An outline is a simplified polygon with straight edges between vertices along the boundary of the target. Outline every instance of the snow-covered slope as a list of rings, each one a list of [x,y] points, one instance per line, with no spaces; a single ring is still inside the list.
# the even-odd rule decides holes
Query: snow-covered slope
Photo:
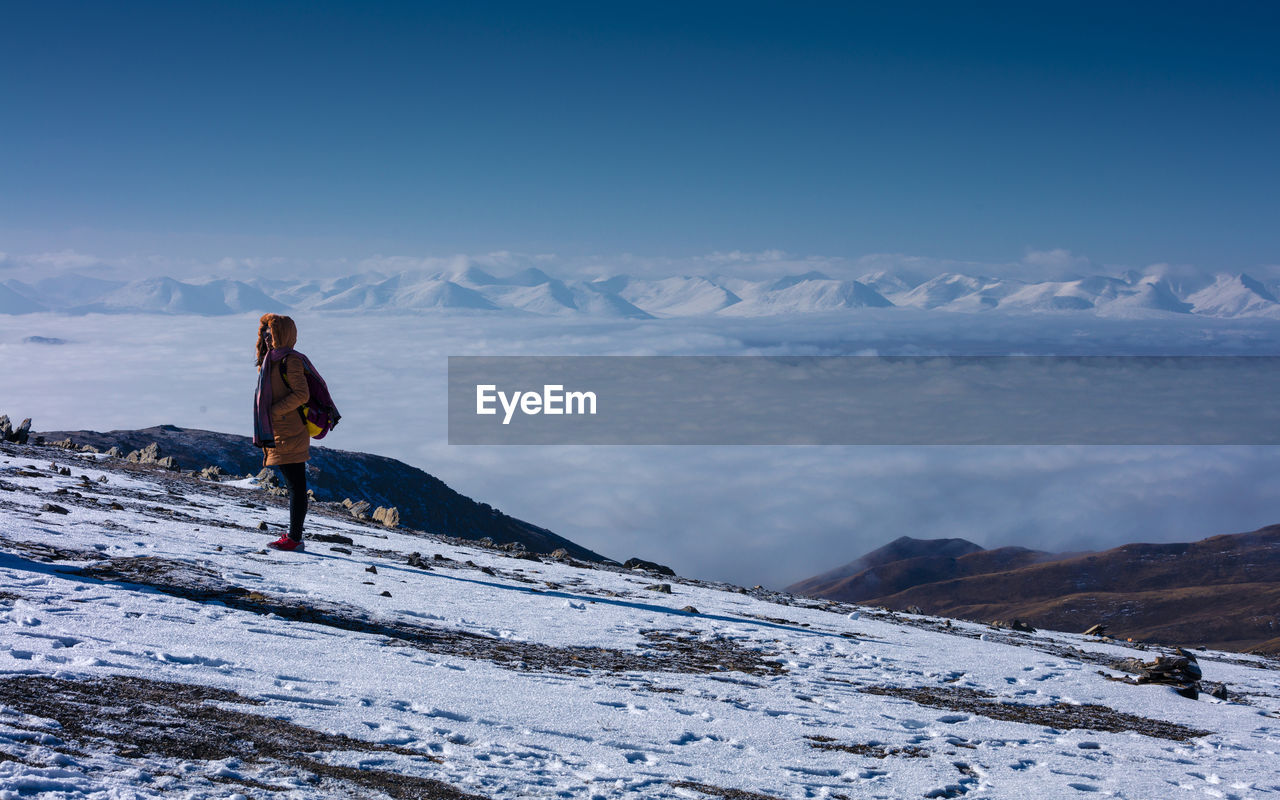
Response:
[[[387,309],[400,310],[442,309],[446,308],[461,309],[492,310],[497,307],[477,292],[434,275],[426,277],[403,272],[371,284],[357,282],[348,288],[312,305],[314,310],[338,310],[342,311]]]
[[[999,301],[999,308],[1032,311],[1055,310],[1079,310],[1096,308],[1128,292],[1128,284],[1123,280],[1106,276],[1091,276],[1087,278],[1068,281],[1033,283],[1010,289]]]
[[[342,518],[340,507],[315,508],[308,520],[309,552],[291,555],[263,549],[288,518],[284,504],[245,481],[218,484],[48,448],[0,447],[0,796],[228,798],[415,797],[557,798],[1060,797],[1274,796],[1280,789],[1280,665],[1259,657],[1200,652],[1206,680],[1227,682],[1233,700],[1186,699],[1163,687],[1106,680],[1123,658],[1157,654],[1074,634],[1001,632],[977,625],[797,599],[786,595],[485,549]]]
[[[602,290],[591,284],[579,284],[573,288],[575,304],[576,308],[589,316],[640,319],[653,317],[649,313],[616,294]]]
[[[367,273],[359,275],[350,275],[337,278],[319,279],[312,279],[301,281],[275,280],[257,280],[252,283],[292,309],[310,309],[333,297],[349,290],[365,281],[377,281],[384,280],[388,277],[379,273]]]
[[[1120,295],[1106,306],[1105,310],[1114,313],[1140,309],[1144,310],[1181,313],[1186,313],[1192,310],[1191,304],[1180,300],[1166,279],[1156,276],[1147,276],[1136,282],[1129,291]]]
[[[615,293],[627,301],[651,314],[666,316],[691,316],[714,313],[740,302],[740,298],[731,291],[703,277],[691,276],[682,276],[653,280],[642,280],[624,276],[616,276],[609,279],[596,282],[601,288]]]
[[[1219,275],[1213,284],[1190,295],[1186,299],[1195,313],[1226,317],[1245,316],[1280,316],[1280,301],[1259,281],[1244,273],[1235,275]]]
[[[0,284],[0,313],[7,314],[18,314],[31,313],[45,310],[44,306],[27,294],[5,284]]]
[[[589,282],[566,282],[553,278],[541,270],[534,268],[524,270],[506,278],[497,278],[477,268],[470,268],[454,276],[459,284],[471,286],[497,308],[508,308],[548,316],[584,315],[612,318],[647,318],[652,316],[609,289]]]
[[[1019,280],[979,277],[950,273],[935,277],[909,290],[890,295],[895,305],[921,309],[967,312],[993,311],[1038,312],[1093,311],[1110,316],[1124,316],[1151,312],[1186,313],[1193,310],[1191,303],[1182,300],[1168,281],[1158,275],[1132,276],[1128,279],[1098,275],[1063,281],[1028,282]]]
[[[891,299],[893,295],[901,294],[911,290],[914,286],[918,285],[919,281],[883,270],[872,272],[859,276],[858,281],[869,286],[885,297]]]
[[[142,312],[178,314],[217,315],[254,311],[272,312],[285,311],[285,306],[256,288],[240,281],[216,279],[200,284],[187,283],[164,277],[134,281],[109,291],[94,301],[67,309],[74,313],[133,313]]]
[[[896,295],[892,300],[896,305],[923,309],[933,309],[945,306],[962,298],[969,297],[985,289],[992,289],[999,285],[998,281],[952,273],[946,273],[930,279],[908,291]]]
[[[886,307],[894,305],[869,286],[857,281],[835,280],[819,274],[786,277],[743,291],[743,302],[726,307],[721,313],[736,316],[763,316],[780,314],[834,311],[873,307]]]
[[[73,272],[40,279],[29,285],[11,286],[18,292],[34,300],[43,307],[54,308],[70,307],[92,302],[107,293],[123,286],[124,281],[105,280]]]
[[[237,313],[249,311],[274,312],[282,312],[286,310],[286,306],[247,283],[235,280],[215,279],[196,285],[201,289],[215,297],[220,295],[228,313]]]

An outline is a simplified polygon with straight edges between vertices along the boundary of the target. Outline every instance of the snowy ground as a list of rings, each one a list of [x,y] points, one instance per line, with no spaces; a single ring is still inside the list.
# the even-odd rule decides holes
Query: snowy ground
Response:
[[[1184,699],[1165,687],[1125,685],[1099,675],[1116,658],[1156,655],[1073,634],[996,632],[984,626],[826,604],[694,581],[530,559],[313,511],[308,533],[350,537],[352,543],[312,541],[305,555],[264,550],[288,518],[285,507],[248,482],[213,484],[49,448],[3,446],[0,463],[0,797],[338,797],[343,796],[536,798],[1069,797],[1280,796],[1280,663],[1238,654],[1200,653],[1205,678],[1229,685],[1233,700]]]

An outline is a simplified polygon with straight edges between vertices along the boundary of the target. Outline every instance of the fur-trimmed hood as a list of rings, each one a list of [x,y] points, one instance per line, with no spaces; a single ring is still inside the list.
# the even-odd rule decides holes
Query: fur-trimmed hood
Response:
[[[292,349],[297,342],[297,328],[295,322],[288,316],[269,313],[261,316],[258,336],[257,357],[257,362],[260,366],[267,353],[267,349],[263,340],[263,332],[270,331],[273,349]]]

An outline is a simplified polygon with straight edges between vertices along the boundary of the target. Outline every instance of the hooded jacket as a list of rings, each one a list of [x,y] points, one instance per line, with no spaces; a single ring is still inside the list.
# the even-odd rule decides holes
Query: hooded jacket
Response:
[[[274,465],[306,462],[309,458],[310,436],[305,423],[297,410],[309,401],[309,391],[302,358],[290,352],[281,358],[272,358],[280,350],[291,351],[297,339],[297,329],[293,319],[284,315],[266,314],[261,320],[272,335],[272,352],[262,359],[259,369],[269,370],[268,377],[270,384],[270,416],[274,446],[264,448],[264,465]]]

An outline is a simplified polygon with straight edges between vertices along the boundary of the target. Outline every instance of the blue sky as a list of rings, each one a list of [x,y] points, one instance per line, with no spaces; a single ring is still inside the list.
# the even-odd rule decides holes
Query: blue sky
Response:
[[[1067,249],[1107,264],[1190,263],[1209,269],[1247,269],[1280,261],[1280,48],[1274,47],[1280,16],[1270,4],[848,4],[826,3],[461,4],[251,3],[4,3],[6,42],[0,86],[0,251],[154,255],[159,258],[420,256],[502,249],[581,256],[628,253],[677,257],[726,250],[780,250],[843,257],[887,252],[960,260],[1015,260],[1029,250]]]

